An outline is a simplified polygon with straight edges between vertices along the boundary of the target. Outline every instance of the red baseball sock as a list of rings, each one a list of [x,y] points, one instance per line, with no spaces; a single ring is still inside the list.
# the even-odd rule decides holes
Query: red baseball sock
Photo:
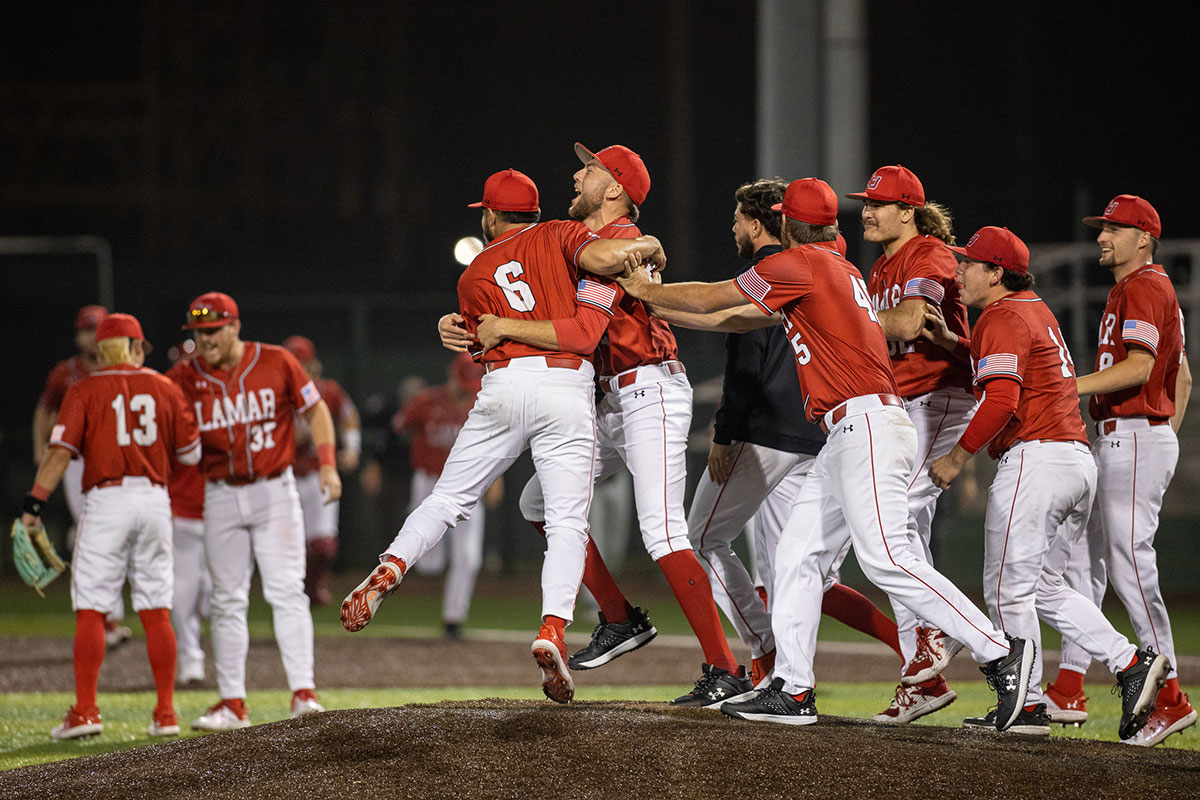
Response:
[[[613,623],[628,622],[633,609],[613,578],[593,540],[589,535],[587,542],[586,558],[582,582],[596,601],[608,622]],[[545,523],[534,521],[529,523],[545,538]]]
[[[76,708],[83,713],[96,708],[96,700],[98,676],[105,654],[105,616],[101,612],[89,609],[76,610],[76,624],[73,648],[76,694]]]
[[[552,615],[546,615],[543,619],[543,624],[549,625],[555,629],[560,639],[565,639],[565,634],[566,620],[560,617]]]
[[[657,564],[667,580],[702,647],[706,663],[726,670],[738,675],[739,667],[731,652],[721,624],[712,595],[711,586],[706,574],[691,549],[672,553],[658,559]]]
[[[899,644],[897,627],[895,622],[877,608],[868,597],[845,585],[836,583],[824,593],[822,601],[822,613],[831,617],[854,629],[867,634],[890,646],[903,659]]]
[[[156,687],[157,699],[156,711],[173,711],[173,693],[177,653],[175,633],[171,624],[169,610],[164,607],[139,611],[138,613],[146,634],[146,647]]]
[[[1172,678],[1167,680],[1157,695],[1157,701],[1160,706],[1174,706],[1182,702],[1182,693],[1177,678]]]
[[[1054,682],[1055,689],[1065,696],[1070,697],[1082,692],[1084,684],[1084,673],[1060,667]]]

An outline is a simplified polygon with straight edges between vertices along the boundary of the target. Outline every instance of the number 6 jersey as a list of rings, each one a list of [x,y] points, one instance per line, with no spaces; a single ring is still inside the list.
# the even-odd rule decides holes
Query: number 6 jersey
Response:
[[[165,486],[174,460],[199,446],[196,422],[179,387],[156,371],[127,364],[116,364],[99,369],[68,389],[51,436],[50,445],[62,447],[85,460],[82,488],[85,492],[101,484],[128,476],[145,477],[156,484]]]
[[[207,480],[242,482],[277,476],[293,463],[295,452],[294,414],[304,414],[321,400],[319,392],[296,359],[284,347],[256,342],[245,342],[244,358],[231,370],[217,370],[199,356],[185,363],[178,364],[167,373],[182,389],[197,420],[203,450],[200,467]]]

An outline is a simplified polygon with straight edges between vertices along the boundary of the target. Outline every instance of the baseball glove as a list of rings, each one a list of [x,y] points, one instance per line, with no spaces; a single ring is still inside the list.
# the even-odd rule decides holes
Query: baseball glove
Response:
[[[58,577],[65,569],[66,565],[58,555],[42,527],[27,529],[18,517],[13,523],[10,534],[13,541],[13,550],[15,566],[22,579],[44,597],[42,589]]]

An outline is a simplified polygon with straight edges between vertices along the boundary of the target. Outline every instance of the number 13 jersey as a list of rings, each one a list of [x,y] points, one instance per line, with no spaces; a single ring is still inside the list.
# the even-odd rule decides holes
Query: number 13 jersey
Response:
[[[179,387],[155,370],[118,364],[99,369],[67,389],[49,444],[61,447],[84,459],[82,489],[86,492],[99,484],[129,476],[145,477],[155,484],[165,486],[174,460],[200,446],[196,422]]]

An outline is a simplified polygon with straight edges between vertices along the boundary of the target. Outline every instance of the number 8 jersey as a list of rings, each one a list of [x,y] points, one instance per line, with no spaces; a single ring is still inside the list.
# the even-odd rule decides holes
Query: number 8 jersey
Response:
[[[181,388],[195,414],[203,449],[200,467],[207,480],[242,482],[277,476],[293,463],[295,452],[294,415],[305,413],[321,400],[320,393],[293,355],[282,347],[256,342],[245,342],[245,352],[240,362],[230,371],[215,369],[200,356],[172,368],[168,374]]]
[[[179,387],[155,370],[117,363],[94,372],[68,389],[51,436],[50,445],[62,447],[85,460],[82,488],[85,492],[100,484],[130,476],[144,477],[156,484],[165,486],[174,460],[200,446],[196,422]]]

